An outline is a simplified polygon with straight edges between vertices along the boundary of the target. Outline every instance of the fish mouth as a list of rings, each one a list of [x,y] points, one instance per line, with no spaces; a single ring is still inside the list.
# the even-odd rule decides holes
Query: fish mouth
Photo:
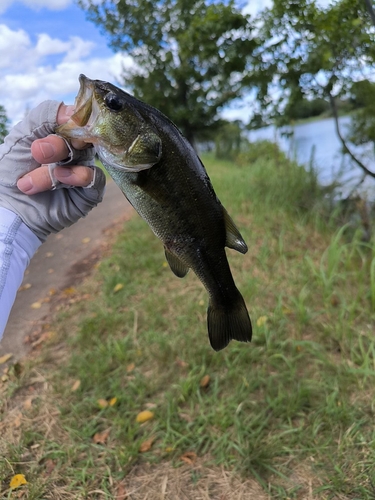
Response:
[[[93,97],[95,86],[94,81],[90,79],[83,74],[80,74],[79,79],[80,87],[79,91],[75,100],[75,112],[70,118],[77,126],[84,127],[88,122],[92,113],[92,107]]]
[[[64,137],[68,139],[80,139],[86,142],[93,142],[88,137],[88,130],[86,130],[95,118],[94,114],[96,115],[98,111],[94,112],[95,102],[94,96],[95,82],[82,74],[79,77],[80,88],[75,100],[75,112],[72,114],[67,122],[57,127],[56,132]]]

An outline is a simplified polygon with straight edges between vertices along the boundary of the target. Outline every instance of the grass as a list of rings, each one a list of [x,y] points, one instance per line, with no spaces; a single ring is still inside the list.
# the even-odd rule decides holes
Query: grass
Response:
[[[275,153],[264,159],[257,157],[251,165],[242,162],[240,166],[206,157],[205,163],[219,197],[237,223],[250,249],[245,256],[229,251],[229,258],[237,285],[245,297],[255,329],[252,344],[233,343],[218,354],[210,349],[206,331],[206,291],[192,274],[179,281],[165,264],[162,245],[138,216],[127,222],[108,256],[61,309],[52,327],[58,333],[38,358],[24,367],[21,375],[16,366],[8,372],[0,405],[0,491],[6,499],[24,492],[28,499],[139,498],[218,498],[221,491],[229,499],[373,499],[375,495],[375,309],[375,254],[373,245],[361,242],[358,236],[347,240],[345,228],[334,228],[321,213],[322,198],[314,176]],[[8,481],[16,473],[24,473],[29,484],[11,492]],[[153,411],[154,417],[141,425],[135,417],[143,410]],[[153,441],[147,451],[139,452],[142,444]]]

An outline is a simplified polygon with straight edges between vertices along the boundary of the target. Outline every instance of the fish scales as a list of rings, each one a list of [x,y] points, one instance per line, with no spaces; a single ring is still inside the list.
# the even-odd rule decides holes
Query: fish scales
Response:
[[[252,327],[245,303],[234,282],[225,250],[225,245],[243,253],[247,252],[247,247],[241,235],[216,195],[203,164],[192,147],[172,122],[159,111],[109,83],[90,79],[82,75],[80,79],[81,87],[77,97],[75,113],[67,124],[59,127],[57,132],[68,139],[80,139],[93,144],[104,166],[138,213],[149,225],[157,237],[163,242],[167,260],[173,272],[179,277],[185,276],[189,269],[193,270],[208,291],[209,297],[207,320],[210,343],[215,350],[223,349],[232,339],[247,342],[251,340]]]

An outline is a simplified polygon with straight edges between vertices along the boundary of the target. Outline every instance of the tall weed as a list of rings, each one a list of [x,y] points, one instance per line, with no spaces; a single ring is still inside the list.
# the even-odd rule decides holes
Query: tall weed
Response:
[[[316,170],[311,166],[307,169],[293,161],[288,159],[276,144],[268,141],[260,141],[253,143],[249,143],[246,148],[236,157],[236,163],[245,169],[250,169],[252,173],[252,184],[251,188],[260,203],[273,206],[276,211],[282,209],[290,212],[301,211],[309,211],[321,205],[326,195],[326,189],[319,185]]]

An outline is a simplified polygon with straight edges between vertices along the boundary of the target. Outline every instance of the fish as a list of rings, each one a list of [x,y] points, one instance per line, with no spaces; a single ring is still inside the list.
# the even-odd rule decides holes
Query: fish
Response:
[[[103,165],[130,203],[164,245],[165,257],[173,273],[182,279],[191,268],[208,291],[207,326],[210,343],[215,352],[225,348],[231,340],[250,342],[252,335],[252,325],[244,299],[235,284],[224,247],[246,254],[248,248],[234,222],[218,198],[203,164],[193,147],[172,121],[157,109],[108,82],[90,79],[84,75],[79,75],[80,88],[75,101],[75,111],[68,122],[58,127],[56,133],[69,140],[78,139],[94,146],[96,153]]]

